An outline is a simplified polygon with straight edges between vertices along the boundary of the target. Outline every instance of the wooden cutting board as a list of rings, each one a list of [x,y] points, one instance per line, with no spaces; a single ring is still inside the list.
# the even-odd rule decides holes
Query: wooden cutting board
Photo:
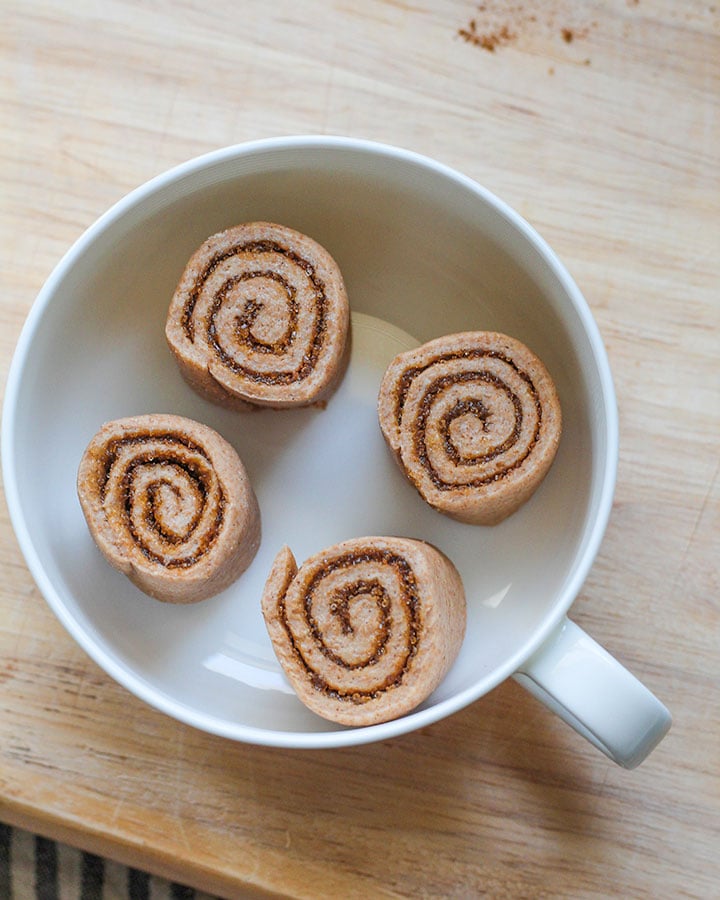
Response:
[[[109,205],[154,174],[201,152],[253,138],[290,133],[335,133],[382,140],[429,154],[478,180],[518,209],[556,249],[586,295],[609,351],[620,409],[621,455],[615,506],[597,562],[573,609],[573,617],[641,678],[674,713],[674,729],[645,763],[633,773],[618,769],[512,682],[449,719],[391,742],[332,752],[294,752],[239,745],[195,731],[143,705],[92,664],[48,611],[21,558],[3,503],[0,513],[0,819],[228,896],[353,897],[715,897],[720,883],[720,608],[718,582],[720,551],[720,181],[720,8],[709,2],[599,0],[590,3],[320,2],[143,4],[132,0],[5,0],[0,35],[0,236],[1,242],[0,359],[5,377],[21,325],[38,290],[66,248]]]

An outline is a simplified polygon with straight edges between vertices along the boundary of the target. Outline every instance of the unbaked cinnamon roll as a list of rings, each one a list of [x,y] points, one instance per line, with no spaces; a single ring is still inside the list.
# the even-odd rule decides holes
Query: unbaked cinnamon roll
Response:
[[[209,237],[191,257],[172,298],[166,324],[166,338],[186,381],[204,396],[223,405],[241,409],[251,406],[285,407],[310,405],[325,400],[341,376],[346,360],[346,348],[349,325],[349,304],[340,270],[328,252],[308,236],[283,226],[262,221],[239,225]]]
[[[205,425],[175,415],[143,415],[105,423],[89,444],[80,463],[77,484],[79,499],[91,534],[107,561],[127,576],[139,589],[160,600],[178,603],[194,602],[212,596],[230,585],[250,565],[260,543],[260,515],[257,501],[244,467],[234,449],[220,435]]]
[[[418,348],[398,355],[389,366],[381,383],[378,404],[379,426],[402,469],[424,499],[436,509],[466,523],[488,525],[499,523],[528,500],[546,475],[555,456],[561,432],[561,411],[556,389],[543,363],[523,344],[507,335],[491,332],[467,332],[434,339]]]
[[[290,548],[284,547],[276,557],[262,597],[262,610],[275,653],[299,699],[318,715],[340,724],[362,726],[394,719],[414,709],[436,689],[458,654],[464,635],[466,619],[465,597],[460,575],[450,560],[434,547],[421,541],[391,537],[369,537],[344,541],[309,558],[299,569]]]

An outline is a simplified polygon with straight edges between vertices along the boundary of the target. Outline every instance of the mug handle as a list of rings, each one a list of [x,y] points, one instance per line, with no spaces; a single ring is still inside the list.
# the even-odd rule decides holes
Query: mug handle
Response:
[[[634,768],[646,758],[670,729],[671,716],[668,710],[643,684],[585,632],[567,617],[560,624],[541,646],[513,676],[518,682],[616,763],[628,769]]]

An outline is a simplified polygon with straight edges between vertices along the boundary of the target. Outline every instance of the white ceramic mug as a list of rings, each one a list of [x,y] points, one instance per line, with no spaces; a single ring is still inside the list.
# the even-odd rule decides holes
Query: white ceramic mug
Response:
[[[566,616],[598,551],[611,508],[618,450],[616,405],[607,356],[585,299],[552,250],[520,216],[478,184],[439,163],[400,149],[347,138],[290,136],[231,147],[188,162],[138,188],[101,217],[71,248],[47,281],[28,318],[9,375],[3,419],[3,463],[7,501],[22,551],[46,600],[75,639],[110,675],[153,706],[189,724],[237,740],[285,747],[336,747],[392,737],[446,717],[512,676],[620,765],[634,767],[652,750],[671,725],[668,710],[632,675]],[[468,632],[459,658],[438,690],[414,712],[397,720],[364,728],[345,729],[314,716],[294,696],[275,661],[259,610],[259,594],[276,551],[287,542],[300,560],[338,540],[370,534],[401,534],[430,540],[452,558],[464,579],[468,600]],[[189,255],[206,236],[231,225],[255,219],[274,220],[310,234],[332,253],[345,276],[353,312],[353,351],[347,375],[325,409],[232,414],[199,398],[182,381],[164,342],[163,325],[171,293]],[[462,330],[500,330],[524,341],[543,359],[556,383],[562,404],[564,432],[556,461],[537,493],[522,509],[494,529],[459,524],[429,509],[406,482],[381,439],[375,415],[377,389],[385,366],[396,352],[433,337]],[[263,543],[254,563],[235,585],[214,599],[186,608],[151,601],[105,563],[91,541],[75,496],[75,474],[83,448],[104,420],[144,412],[176,412],[206,422],[234,442],[253,480],[263,513]]]

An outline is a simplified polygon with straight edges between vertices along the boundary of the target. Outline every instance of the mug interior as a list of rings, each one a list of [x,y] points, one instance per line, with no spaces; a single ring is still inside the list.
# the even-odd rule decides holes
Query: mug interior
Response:
[[[568,275],[533,231],[503,204],[466,178],[410,153],[358,142],[319,138],[272,141],[222,151],[181,166],[128,196],[96,223],[67,254],[46,284],[23,333],[10,376],[3,426],[6,493],[22,549],[46,599],[73,636],[112,676],[151,704],[193,725],[237,739],[293,746],[331,746],[384,737],[433,721],[485,692],[513,672],[568,609],[592,560],[607,517],[613,481],[613,396],[603,350],[586,306]],[[287,542],[300,561],[330,543],[366,534],[400,534],[432,541],[456,563],[466,583],[469,629],[459,659],[435,694],[410,717],[366,729],[345,730],[304,710],[279,673],[259,611],[260,592],[274,555]],[[237,223],[258,219],[277,221],[311,235],[331,252],[343,272],[354,317],[353,361],[348,375],[326,409],[233,414],[199,398],[183,383],[165,343],[163,326],[170,298],[189,255],[209,235]],[[377,428],[374,403],[382,371],[394,352],[438,336],[464,330],[499,330],[522,340],[544,360],[558,388],[563,412],[563,435],[555,464],[531,501],[498,527],[486,528],[459,524],[427,508],[393,463]],[[89,536],[75,493],[76,466],[91,436],[108,419],[145,412],[175,412],[212,425],[236,446],[255,486],[263,516],[263,544],[252,566],[235,585],[214,599],[186,608],[149,600],[103,561]]]

